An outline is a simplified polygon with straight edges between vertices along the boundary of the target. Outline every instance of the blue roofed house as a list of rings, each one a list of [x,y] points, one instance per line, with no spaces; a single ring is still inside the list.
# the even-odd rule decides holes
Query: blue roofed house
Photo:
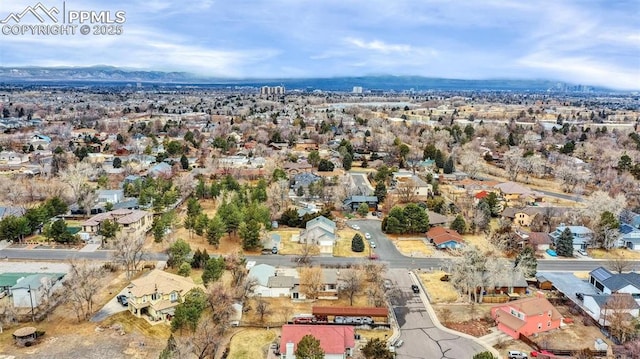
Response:
[[[619,217],[620,221],[620,223],[627,224],[634,228],[639,229],[640,229],[640,214],[635,213],[635,212],[628,210],[624,209],[621,213]]]
[[[368,205],[370,210],[378,210],[378,205],[379,199],[375,196],[369,196],[355,195],[346,198],[343,202],[343,206],[345,209],[349,209],[353,211],[358,209],[361,203],[365,203]]]
[[[164,162],[162,162],[155,165],[148,170],[149,175],[155,178],[155,177],[164,176],[171,176],[172,172],[172,166]]]
[[[593,239],[593,231],[586,227],[582,226],[567,226],[563,224],[557,227],[555,231],[549,234],[553,241],[556,245],[558,239],[561,235],[565,228],[569,228],[573,236],[573,246],[575,250],[585,249],[589,247],[592,243]]]
[[[636,301],[640,301],[640,274],[634,272],[626,273],[613,273],[605,268],[603,267],[598,267],[589,273],[589,283],[603,294],[624,293],[631,294]]]
[[[627,223],[622,223],[619,228],[620,235],[621,235],[620,239],[621,245],[629,249],[633,250],[640,251],[640,230]]]
[[[334,245],[336,240],[336,223],[323,216],[320,216],[306,222],[306,228],[301,231],[298,239],[300,243],[310,243],[318,245],[321,254],[332,254]]]

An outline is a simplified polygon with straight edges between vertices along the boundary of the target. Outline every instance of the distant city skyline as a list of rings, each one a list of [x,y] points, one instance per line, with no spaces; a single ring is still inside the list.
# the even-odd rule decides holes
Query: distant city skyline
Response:
[[[229,1],[196,0],[186,3],[164,0],[71,1],[65,1],[65,7],[95,11],[126,12],[123,33],[115,36],[13,35],[1,34],[0,66],[85,66],[106,65],[147,70],[180,71],[211,77],[246,78],[286,78],[385,75],[407,75],[459,79],[541,79],[629,90],[640,90],[640,6],[637,1],[586,1],[574,0],[522,2],[517,0],[463,1],[418,0],[370,1],[327,0],[323,1],[286,0],[258,1],[253,0]],[[27,6],[35,6],[39,1],[0,0],[0,19],[23,12]],[[40,0],[44,6],[62,8],[62,1]]]

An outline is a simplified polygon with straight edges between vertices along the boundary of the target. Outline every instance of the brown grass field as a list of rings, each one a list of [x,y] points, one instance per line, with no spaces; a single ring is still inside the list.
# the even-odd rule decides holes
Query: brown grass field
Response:
[[[440,280],[441,277],[447,273],[440,271],[435,271],[430,273],[420,273],[419,276],[428,293],[432,303],[451,303],[456,302],[459,298],[459,293],[450,282],[445,282]]]

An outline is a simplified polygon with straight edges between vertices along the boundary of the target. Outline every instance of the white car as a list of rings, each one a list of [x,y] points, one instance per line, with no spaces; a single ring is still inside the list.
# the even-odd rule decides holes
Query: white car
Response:
[[[365,233],[365,238],[367,239],[371,239],[371,235],[369,233]]]
[[[511,359],[526,359],[528,358],[526,354],[520,351],[509,351],[508,354],[508,358]]]
[[[376,245],[374,241],[370,241],[370,244],[371,248],[376,248]]]
[[[356,230],[358,230],[361,228],[357,225],[355,224],[354,223],[351,227]]]

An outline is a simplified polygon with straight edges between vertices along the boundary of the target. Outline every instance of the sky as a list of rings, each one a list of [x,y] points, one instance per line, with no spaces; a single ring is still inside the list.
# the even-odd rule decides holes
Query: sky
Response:
[[[0,66],[82,66],[105,65],[148,70],[183,71],[210,77],[243,78],[290,78],[381,75],[409,75],[462,79],[529,79],[552,80],[622,89],[640,90],[640,1],[592,0],[552,0],[546,1],[498,0],[456,1],[434,0],[199,0],[179,1],[157,0],[126,0],[94,1],[67,0],[64,9],[95,11],[126,11],[121,35],[10,35],[0,34]],[[36,4],[37,0],[0,0],[0,20]],[[40,0],[44,6],[62,8],[62,0]],[[40,24],[32,15],[27,14],[18,24]],[[19,26],[11,20],[1,26]]]

